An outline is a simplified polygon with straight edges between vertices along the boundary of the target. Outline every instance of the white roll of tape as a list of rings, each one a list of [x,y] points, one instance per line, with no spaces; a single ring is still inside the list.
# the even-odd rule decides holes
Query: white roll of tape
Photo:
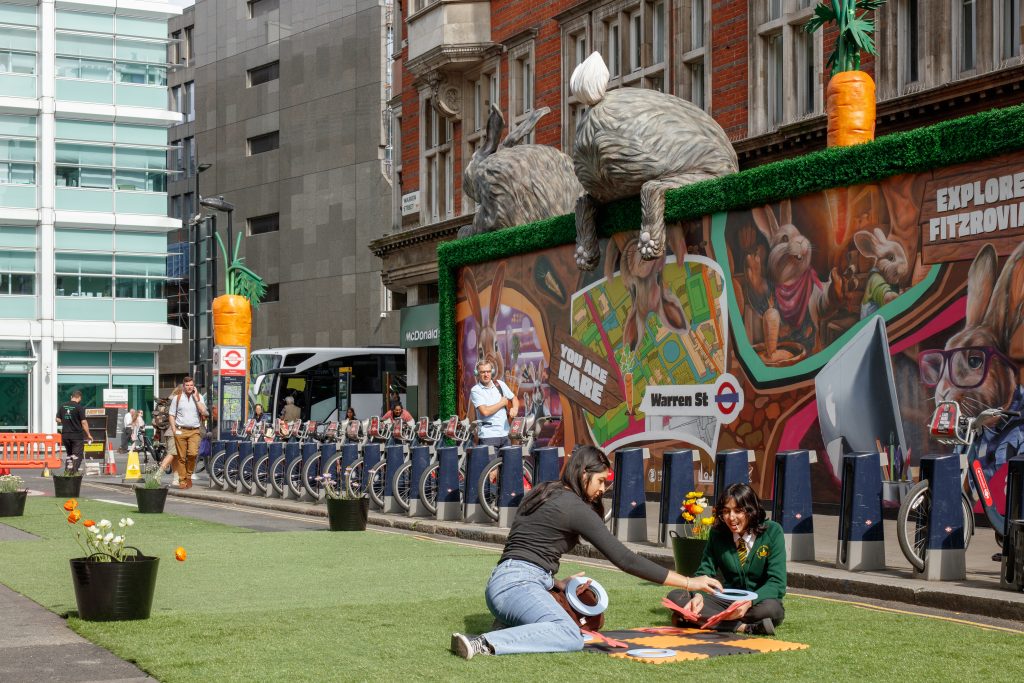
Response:
[[[585,616],[596,616],[606,611],[609,603],[608,595],[604,588],[596,581],[583,577],[572,577],[567,581],[565,593],[566,598],[575,611]],[[582,602],[577,595],[578,589],[589,581],[589,587],[594,593],[597,598],[597,605],[588,605]]]

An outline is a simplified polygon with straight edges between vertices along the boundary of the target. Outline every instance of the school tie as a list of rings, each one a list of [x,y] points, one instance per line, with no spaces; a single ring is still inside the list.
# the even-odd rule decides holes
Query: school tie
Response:
[[[747,549],[744,540],[741,538],[737,540],[736,545],[737,552],[740,566],[744,565],[747,555]]]

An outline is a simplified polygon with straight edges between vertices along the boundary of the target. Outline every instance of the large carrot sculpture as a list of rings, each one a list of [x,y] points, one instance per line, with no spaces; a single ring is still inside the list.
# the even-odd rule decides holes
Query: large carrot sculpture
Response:
[[[213,300],[214,337],[216,345],[244,346],[248,349],[251,343],[251,310],[258,308],[260,301],[266,290],[266,285],[262,279],[244,265],[244,258],[239,258],[238,253],[242,236],[239,234],[229,263],[227,250],[219,235],[215,235],[225,264],[225,293]]]
[[[831,0],[831,5],[821,2],[816,6],[813,17],[805,26],[805,31],[812,33],[827,23],[835,23],[839,30],[835,48],[826,65],[831,67],[831,76],[826,93],[826,110],[828,122],[828,146],[849,146],[873,140],[875,129],[875,85],[870,75],[860,70],[860,52],[876,55],[873,37],[874,22],[866,16],[884,4],[886,0]]]

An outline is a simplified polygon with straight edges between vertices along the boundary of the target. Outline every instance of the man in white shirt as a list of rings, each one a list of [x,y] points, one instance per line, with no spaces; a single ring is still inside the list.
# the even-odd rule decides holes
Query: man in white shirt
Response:
[[[132,438],[133,425],[135,421],[136,411],[132,409],[125,412],[122,428],[123,426],[120,451],[123,452],[127,451]]]
[[[208,411],[202,398],[196,390],[193,378],[185,376],[181,389],[173,393],[168,415],[175,442],[180,489],[192,488],[192,479],[199,450],[201,421],[208,417]]]
[[[508,435],[509,429],[509,415],[517,415],[519,407],[518,399],[503,381],[493,379],[493,365],[488,361],[482,360],[475,364],[479,382],[472,388],[470,398],[481,421],[478,433],[478,444],[493,446],[497,449],[511,445]]]

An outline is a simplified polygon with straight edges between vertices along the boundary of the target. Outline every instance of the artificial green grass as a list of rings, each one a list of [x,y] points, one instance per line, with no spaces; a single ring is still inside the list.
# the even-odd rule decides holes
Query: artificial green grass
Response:
[[[69,617],[71,628],[163,681],[488,680],[680,680],[835,680],[1019,680],[1018,658],[1023,636],[909,615],[887,613],[795,596],[786,598],[787,618],[778,635],[782,639],[810,644],[810,650],[720,658],[683,664],[649,665],[586,653],[482,657],[466,662],[447,651],[451,631],[481,632],[491,625],[482,592],[498,554],[488,550],[387,533],[333,533],[321,531],[260,533],[169,515],[139,515],[125,507],[82,500],[83,515],[93,519],[133,516],[130,542],[162,558],[152,617],[144,622],[92,623]],[[67,559],[81,554],[53,499],[30,498],[23,518],[4,518],[3,522],[42,537],[39,541],[0,541],[0,581],[59,614],[76,609]],[[616,571],[565,563],[561,575],[584,569],[608,589],[612,599],[606,629],[667,625],[667,611],[657,605],[666,590]],[[173,549],[182,544],[190,554],[185,564],[173,561]]]

